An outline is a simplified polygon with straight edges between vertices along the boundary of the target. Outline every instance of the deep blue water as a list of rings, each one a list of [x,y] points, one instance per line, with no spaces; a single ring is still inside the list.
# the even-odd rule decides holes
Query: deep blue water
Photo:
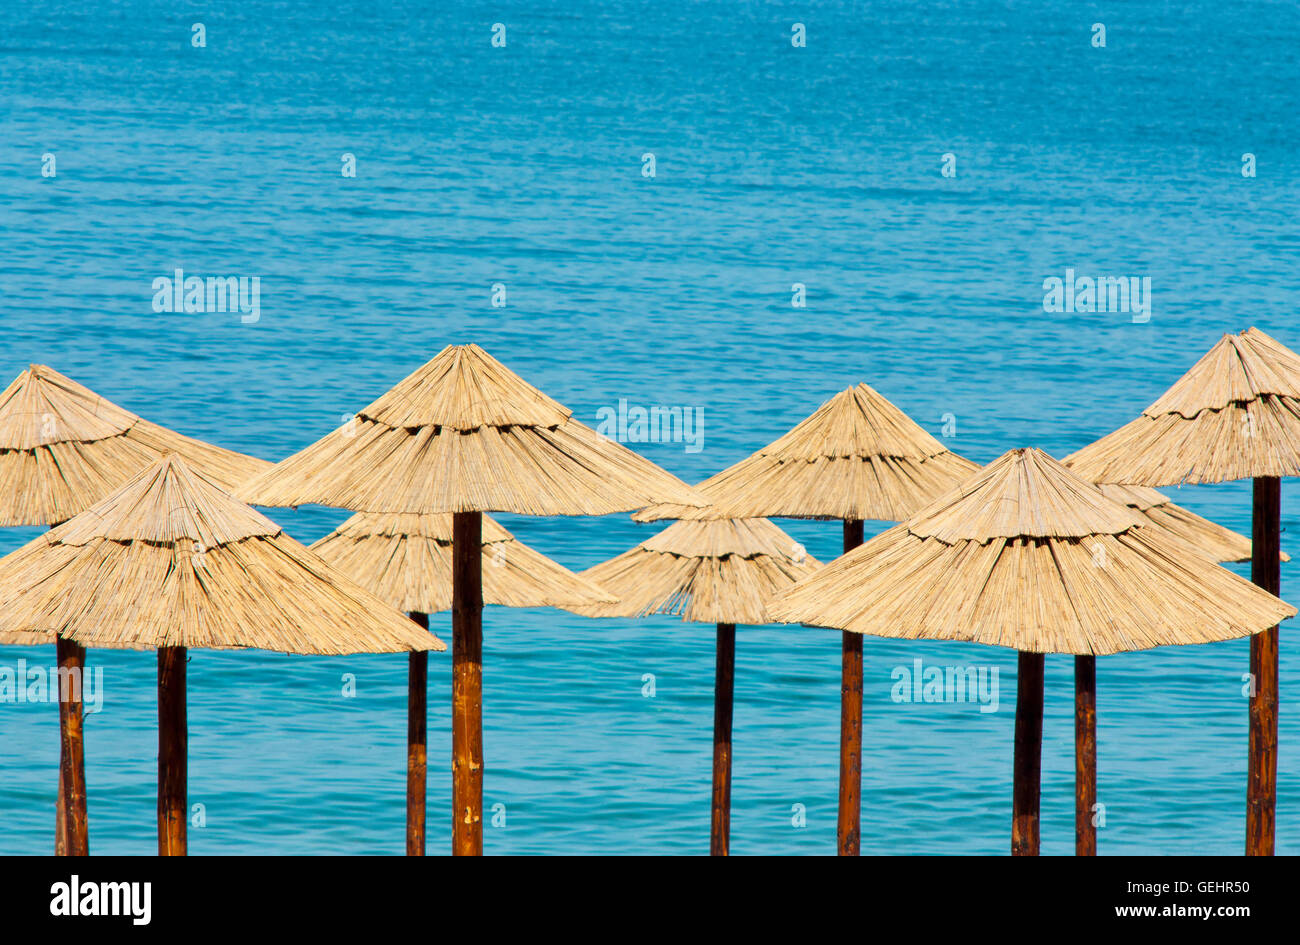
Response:
[[[540,3],[209,3],[194,15],[166,2],[3,3],[0,25],[0,379],[43,361],[156,422],[273,460],[304,447],[451,342],[477,342],[588,421],[617,400],[701,409],[705,447],[646,443],[643,454],[694,482],[769,442],[849,383],[868,381],[937,436],[952,413],[951,448],[981,462],[1028,444],[1061,456],[1122,424],[1152,401],[1223,333],[1255,325],[1298,349],[1300,12],[1293,4],[912,2],[784,4]],[[666,619],[592,621],[555,611],[485,612],[486,805],[505,804],[506,825],[485,829],[488,853],[706,853],[714,670],[712,627]],[[397,853],[403,850],[405,659],[373,656],[327,659],[193,651],[190,667],[190,795],[207,820],[189,833],[192,853]],[[1015,653],[971,646],[866,641],[862,850],[874,853],[1004,853],[1008,848]],[[1239,853],[1244,830],[1247,644],[1240,642],[1102,658],[1098,664],[1102,853]],[[734,853],[830,853],[835,848],[839,635],[796,626],[739,630],[732,833]],[[91,652],[105,673],[105,708],[86,722],[92,851],[154,851],[155,672],[151,653]],[[0,854],[50,850],[58,733],[53,706],[0,705]],[[1043,852],[1073,852],[1071,661],[1049,657],[1043,776]],[[502,519],[523,540],[576,570],[617,554],[654,532],[618,515],[599,519]],[[1002,709],[893,703],[890,671],[914,660],[999,667]],[[1152,317],[1044,313],[1042,280],[1065,271],[1151,277]],[[193,274],[261,277],[261,317],[153,312],[151,282],[179,267]],[[1283,627],[1278,852],[1300,853],[1300,654]],[[449,656],[430,658],[430,852],[449,847]],[[1249,529],[1250,485],[1182,488],[1180,502],[1237,530]],[[271,511],[292,534],[310,543],[346,517],[341,510]],[[780,522],[823,561],[838,552],[837,524]],[[0,665],[53,657],[52,648],[0,648]],[[1283,528],[1295,532],[1300,487],[1283,484]],[[1283,596],[1300,597],[1295,563],[1283,566]],[[807,48],[790,45],[792,22],[806,23]],[[4,552],[37,531],[0,532]],[[807,284],[807,308],[791,308],[794,282]],[[357,697],[342,698],[342,674],[356,674]],[[191,47],[192,23],[205,24],[207,47]],[[1107,26],[1106,48],[1090,45],[1095,21]],[[340,174],[343,153],[356,155],[356,178]],[[496,282],[507,285],[506,308],[490,305]],[[506,24],[506,47],[491,46],[494,22]],[[956,155],[957,177],[941,176],[943,154]],[[1244,152],[1256,155],[1257,177],[1242,177]],[[55,154],[57,177],[41,176],[44,154]]]

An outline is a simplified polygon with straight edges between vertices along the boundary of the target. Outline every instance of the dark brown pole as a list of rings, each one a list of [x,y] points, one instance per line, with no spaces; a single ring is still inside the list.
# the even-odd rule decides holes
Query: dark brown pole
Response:
[[[186,647],[159,647],[158,652],[158,727],[159,748],[158,765],[158,839],[160,856],[184,856],[187,851],[187,748]]]
[[[839,800],[837,834],[838,855],[857,856],[860,851],[860,826],[863,654],[862,635],[845,631],[842,635],[841,737]],[[863,543],[864,532],[862,520],[845,520],[843,524],[843,548],[846,553]]]
[[[1018,681],[1014,742],[1013,814],[1011,855],[1039,855],[1039,813],[1041,745],[1044,697],[1044,654],[1020,652],[1018,660]]]
[[[715,683],[715,706],[713,748],[712,813],[710,855],[729,856],[729,834],[731,779],[735,625],[719,623],[717,629]]]
[[[453,515],[453,676],[452,682],[453,847],[453,855],[482,855],[483,764],[481,703],[482,699],[482,667],[481,512],[458,512]]]
[[[414,651],[409,654],[408,693],[407,810],[406,835],[406,852],[408,856],[425,856],[427,760],[426,725],[427,715],[427,651]],[[428,614],[414,612],[409,615],[413,621],[428,630]]]
[[[81,645],[60,636],[55,639],[59,677],[54,683],[58,687],[61,739],[60,764],[60,802],[58,823],[62,828],[62,853],[74,856],[88,855],[88,835],[84,757],[82,684],[84,675],[85,650]]]
[[[1095,656],[1075,656],[1075,700],[1076,856],[1096,856],[1097,840],[1094,812],[1096,801],[1096,737]]]
[[[1246,855],[1274,855],[1278,732],[1278,665],[1279,653],[1278,626],[1252,636],[1250,646],[1250,670],[1254,684],[1249,706],[1249,766],[1247,792]],[[1253,480],[1252,582],[1272,594],[1280,593],[1280,478],[1268,477]]]
[[[65,776],[64,778],[65,750],[62,744],[63,740],[63,729],[61,724],[60,731],[60,755],[58,789],[58,793],[56,797],[55,846],[55,856],[65,856],[67,852],[66,822],[65,813],[66,809]]]

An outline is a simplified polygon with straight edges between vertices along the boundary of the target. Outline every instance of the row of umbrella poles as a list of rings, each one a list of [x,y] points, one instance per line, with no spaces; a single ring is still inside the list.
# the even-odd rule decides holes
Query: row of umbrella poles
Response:
[[[1300,417],[1300,358],[1254,329],[1225,339],[1139,420],[1065,461],[1080,470],[1104,460],[1101,489],[1040,452],[1015,450],[984,470],[948,451],[866,384],[844,391],[775,443],[692,489],[653,465],[575,421],[567,411],[472,345],[448,348],[337,431],[237,489],[240,497],[262,505],[328,504],[362,512],[314,548],[396,606],[418,615],[451,606],[453,614],[453,851],[478,854],[482,844],[481,608],[489,596],[483,561],[504,534],[484,531],[483,511],[588,515],[642,509],[636,518],[684,520],[633,551],[577,577],[552,563],[520,605],[549,604],[596,615],[672,612],[718,624],[712,850],[726,853],[735,624],[776,619],[843,630],[839,851],[858,853],[861,764],[862,634],[976,640],[1021,650],[1016,727],[1013,853],[1037,853],[1037,774],[1041,735],[1043,652],[1076,653],[1079,853],[1096,851],[1084,821],[1095,793],[1095,654],[1173,643],[1206,642],[1273,628],[1271,697],[1267,646],[1262,646],[1251,733],[1251,852],[1272,852],[1268,711],[1272,705],[1272,779],[1276,777],[1276,623],[1295,610],[1210,563],[1250,548],[1245,539],[1176,507],[1141,481],[1168,476],[1170,465],[1142,458],[1141,448],[1167,453],[1176,440],[1186,482],[1245,469],[1295,475],[1294,418]],[[408,852],[423,850],[424,650],[439,646],[427,633],[412,650],[408,766]],[[765,517],[841,518],[847,554],[822,571]],[[1279,562],[1276,502],[1256,514],[1253,567],[1258,584]],[[1206,415],[1242,416],[1250,463],[1243,462],[1231,422],[1205,423]],[[860,547],[863,519],[907,520]],[[1176,606],[1196,600],[1205,609],[1149,613],[1162,590]],[[139,635],[109,635],[121,645],[141,645]],[[1131,452],[1134,472],[1120,468],[1117,453]],[[89,641],[95,634],[64,629],[59,635]],[[1195,435],[1179,434],[1170,414],[1184,420]],[[901,587],[921,591],[896,601],[887,596]],[[946,553],[962,567],[931,568]],[[1087,545],[1092,573],[1074,560]],[[0,433],[9,400],[0,396]],[[888,627],[869,617],[892,613]],[[1107,442],[1124,435],[1122,450]]]

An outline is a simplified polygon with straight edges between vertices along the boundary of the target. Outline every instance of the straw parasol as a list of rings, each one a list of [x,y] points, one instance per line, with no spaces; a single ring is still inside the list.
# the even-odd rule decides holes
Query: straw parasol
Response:
[[[668,501],[688,505],[705,503],[686,484],[630,450],[573,419],[570,411],[521,379],[475,344],[449,346],[359,413],[354,420],[242,486],[237,495],[260,506],[323,504],[367,512],[453,513],[453,853],[482,854],[482,747],[481,704],[482,512],[509,512],[533,515],[602,515]]]
[[[0,586],[9,589],[0,611],[6,631],[65,635],[85,646],[158,650],[159,736],[158,815],[160,856],[186,853],[187,801],[186,653],[189,648],[253,648],[304,654],[338,654],[446,649],[437,639],[332,568],[259,513],[234,500],[172,453],[140,472],[115,493],[0,560]]]
[[[418,626],[428,629],[428,614],[452,608],[453,516],[449,514],[357,514],[310,547],[320,557],[398,609],[409,613]],[[573,610],[580,606],[614,602],[615,598],[592,582],[577,575],[519,541],[493,519],[484,516],[482,533],[483,603],[515,607],[554,607]],[[411,652],[409,659],[408,688],[407,805],[406,854],[424,856],[427,764],[427,652]]]
[[[1159,646],[1214,642],[1257,633],[1296,613],[1296,609],[1200,556],[1187,554],[1187,545],[1149,526],[1138,513],[1116,502],[1040,450],[1020,449],[1008,452],[958,488],[768,602],[773,618],[901,639],[967,641],[1019,650],[1015,733],[1012,853],[1037,855],[1044,653],[1100,655]]]
[[[634,516],[639,522],[666,518],[687,519],[722,515],[737,518],[782,517],[843,520],[843,547],[846,552],[863,543],[863,520],[899,521],[979,468],[976,464],[948,450],[865,382],[839,393],[773,443],[700,484],[696,489],[713,503],[706,511],[668,504],[646,509]],[[841,734],[837,848],[841,855],[858,855],[860,846],[862,642],[858,634],[842,634]]]
[[[1138,418],[1067,458],[1073,468],[1092,480],[1155,486],[1253,479],[1252,580],[1272,594],[1280,591],[1280,478],[1300,475],[1300,356],[1256,328],[1224,337]],[[1275,627],[1251,640],[1250,668],[1253,684],[1249,712],[1249,769],[1247,789],[1246,852],[1251,855],[1270,855],[1274,852],[1277,766],[1278,633]]]
[[[58,524],[89,507],[167,451],[183,455],[227,490],[270,466],[267,462],[195,440],[144,420],[49,367],[33,363],[0,394],[0,527]],[[60,700],[61,742],[60,785],[56,811],[56,853],[85,854],[88,850],[80,680],[84,669],[84,647],[60,637],[56,641],[56,658],[64,679],[70,680],[68,692]],[[26,639],[49,644],[51,637],[44,636]]]
[[[729,849],[735,625],[772,623],[763,604],[768,597],[821,567],[798,543],[771,522],[760,519],[724,519],[678,522],[627,552],[584,571],[582,575],[617,593],[619,601],[581,609],[581,613],[596,617],[639,617],[651,614],[680,615],[684,621],[716,623],[715,710],[710,853],[727,856]]]

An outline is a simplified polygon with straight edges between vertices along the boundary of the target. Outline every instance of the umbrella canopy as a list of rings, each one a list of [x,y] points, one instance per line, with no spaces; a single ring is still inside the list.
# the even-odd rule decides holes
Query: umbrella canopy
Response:
[[[146,466],[170,451],[182,456],[227,491],[271,467],[271,463],[195,440],[149,422],[103,398],[47,366],[34,364],[20,374],[0,396],[0,526],[46,525],[65,521],[100,500]]]
[[[573,419],[571,412],[523,380],[475,344],[449,346],[337,430],[243,485],[235,494],[249,503],[269,506],[328,505],[369,512],[510,512],[532,515],[599,515],[627,511],[665,500],[691,506],[705,503],[683,482],[632,451]]]
[[[451,514],[383,514],[357,513],[311,547],[320,557],[400,610],[426,614],[450,610],[452,603],[453,522]],[[554,607],[571,610],[614,602],[616,598],[593,581],[572,572],[519,541],[496,521],[485,515],[482,528],[483,603],[514,607]]]
[[[1149,487],[1112,484],[1098,484],[1098,488],[1108,497],[1138,511],[1152,523],[1193,546],[1205,557],[1214,562],[1248,562],[1252,555],[1251,539],[1177,505],[1162,493]],[[1290,561],[1290,556],[1283,552],[1279,555],[1282,561]]]
[[[1300,356],[1256,328],[1225,336],[1180,379],[1136,419],[1066,458],[1065,462],[1079,474],[1094,481],[1159,486],[1187,483],[1214,483],[1254,477],[1286,477],[1300,475]]]
[[[1102,491],[1038,449],[1011,450],[960,487],[773,599],[767,608],[778,619],[888,637],[957,640],[1011,647],[1025,652],[1099,655],[1166,645],[1214,642],[1257,633],[1296,613],[1296,609],[1204,558],[1187,556],[1185,545],[1147,526],[1140,513],[1106,497]]]
[[[696,486],[712,504],[707,510],[674,505],[655,505],[634,515],[638,521],[723,517],[741,518],[772,517],[897,521],[978,469],[978,465],[950,451],[865,382],[840,392],[776,441]]]
[[[53,633],[66,636],[86,646],[135,649],[169,647],[252,648],[307,654],[338,654],[445,649],[445,645],[284,533],[275,523],[229,496],[173,454],[142,470],[110,496],[0,560],[0,642],[49,642]]]
[[[583,608],[578,611],[592,617],[637,617],[653,614],[679,615],[686,621],[732,624],[763,624],[773,622],[763,603],[774,593],[811,574],[822,565],[806,553],[796,541],[771,522],[761,518],[743,519],[719,519],[677,522],[628,551],[581,573],[617,595],[617,601]]]

